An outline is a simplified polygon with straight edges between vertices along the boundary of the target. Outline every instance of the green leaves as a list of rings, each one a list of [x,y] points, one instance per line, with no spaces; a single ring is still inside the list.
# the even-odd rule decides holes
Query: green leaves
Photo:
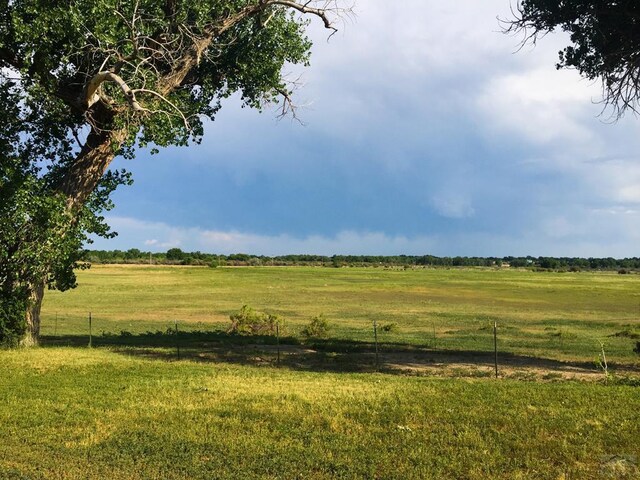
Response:
[[[640,3],[636,0],[573,0],[560,2],[547,0],[523,0],[519,5],[516,19],[511,22],[508,31],[524,31],[527,39],[533,40],[557,29],[568,32],[572,43],[559,52],[558,68],[569,68],[578,70],[582,76],[590,80],[601,79],[604,87],[604,102],[614,108],[614,113],[619,117],[628,109],[636,112],[640,99],[640,64],[638,60],[640,53]]]

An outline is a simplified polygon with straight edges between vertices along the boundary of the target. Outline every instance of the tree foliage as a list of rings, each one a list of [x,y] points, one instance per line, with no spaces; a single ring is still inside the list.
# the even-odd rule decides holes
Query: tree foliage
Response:
[[[592,80],[601,79],[603,88],[603,102],[613,108],[615,116],[620,117],[628,110],[637,112],[640,105],[640,2],[635,0],[522,0],[516,6],[514,19],[506,22],[508,32],[522,32],[525,36],[524,43],[531,41],[535,43],[538,38],[557,29],[569,33],[571,43],[559,52],[558,68],[573,68],[586,78]]]
[[[223,100],[238,91],[245,106],[259,108],[268,103],[281,102],[284,114],[292,107],[292,87],[282,70],[288,64],[308,65],[311,43],[305,33],[310,17],[319,17],[326,27],[332,29],[330,16],[342,12],[332,0],[198,0],[0,0],[0,255],[0,341],[11,341],[28,327],[36,337],[43,286],[65,289],[75,286],[74,268],[78,266],[80,248],[91,234],[113,236],[100,213],[112,207],[109,196],[119,185],[132,183],[127,172],[108,169],[115,155],[133,159],[136,149],[186,145],[202,140],[204,119],[213,119]]]

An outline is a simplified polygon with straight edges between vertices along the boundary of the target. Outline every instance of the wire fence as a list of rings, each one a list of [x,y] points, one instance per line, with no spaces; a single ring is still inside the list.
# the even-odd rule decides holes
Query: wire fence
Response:
[[[331,354],[344,360],[350,358],[362,362],[364,357],[377,371],[390,364],[447,363],[479,364],[498,375],[502,365],[548,367],[565,365],[575,369],[595,370],[621,367],[626,371],[640,373],[640,354],[636,351],[640,337],[640,329],[617,324],[591,331],[586,323],[581,329],[560,324],[533,327],[513,322],[481,319],[471,324],[449,322],[441,318],[426,319],[421,326],[405,327],[394,322],[352,321],[342,326],[336,320],[326,338],[310,338],[302,335],[303,325],[295,324],[277,328],[272,335],[239,335],[228,332],[229,322],[197,322],[175,319],[164,321],[123,321],[102,317],[99,312],[88,312],[84,315],[57,313],[43,315],[41,329],[43,344],[93,347],[156,348],[168,350],[178,358],[224,349],[237,354],[262,351],[262,358],[272,357],[273,363],[279,365],[293,359],[314,353],[330,358]]]

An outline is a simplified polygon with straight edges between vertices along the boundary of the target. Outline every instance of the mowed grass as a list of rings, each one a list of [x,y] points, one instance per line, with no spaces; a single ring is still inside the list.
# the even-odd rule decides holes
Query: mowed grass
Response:
[[[143,359],[103,349],[52,347],[0,352],[0,479],[509,479],[638,479],[637,459],[640,454],[640,397],[638,387],[584,382],[537,383],[508,380],[424,378],[378,374],[319,373],[215,363],[171,362]]]
[[[615,273],[562,273],[480,269],[450,269],[388,270],[384,269],[276,267],[230,268],[122,266],[94,266],[91,270],[79,272],[79,288],[68,292],[47,292],[43,309],[43,335],[57,337],[88,335],[88,313],[92,314],[94,334],[127,332],[135,334],[165,330],[178,321],[180,330],[225,330],[229,324],[229,315],[246,303],[257,309],[281,315],[286,319],[286,334],[295,337],[313,316],[323,313],[333,325],[332,340],[372,343],[374,319],[380,326],[397,323],[396,331],[380,334],[381,345],[412,345],[454,351],[491,351],[493,347],[493,323],[498,322],[500,352],[552,359],[591,362],[600,354],[602,341],[609,362],[638,366],[640,357],[632,350],[640,337],[640,275],[619,275]]]

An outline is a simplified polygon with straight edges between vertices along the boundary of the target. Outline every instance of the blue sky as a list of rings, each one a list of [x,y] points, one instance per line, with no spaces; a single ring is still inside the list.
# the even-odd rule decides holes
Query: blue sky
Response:
[[[106,216],[120,236],[112,240],[97,240],[92,248],[164,251],[172,247],[216,253],[241,252],[270,255],[293,253],[342,254],[375,254],[613,256],[640,256],[640,119],[631,115],[612,125],[602,113],[600,84],[582,80],[576,72],[555,70],[557,55],[567,38],[560,34],[545,37],[535,48],[527,47],[516,53],[520,38],[502,35],[496,16],[509,16],[509,0],[462,1],[406,0],[401,4],[380,0],[360,0],[355,5],[356,17],[340,25],[340,30],[328,43],[321,25],[314,24],[309,32],[315,41],[311,67],[302,71],[304,86],[296,93],[303,125],[290,119],[276,120],[277,112],[242,109],[237,98],[228,99],[215,121],[207,125],[203,145],[168,149],[153,157],[141,151],[134,161],[116,160],[113,167],[133,171],[135,185],[121,188],[114,197],[117,207]]]

